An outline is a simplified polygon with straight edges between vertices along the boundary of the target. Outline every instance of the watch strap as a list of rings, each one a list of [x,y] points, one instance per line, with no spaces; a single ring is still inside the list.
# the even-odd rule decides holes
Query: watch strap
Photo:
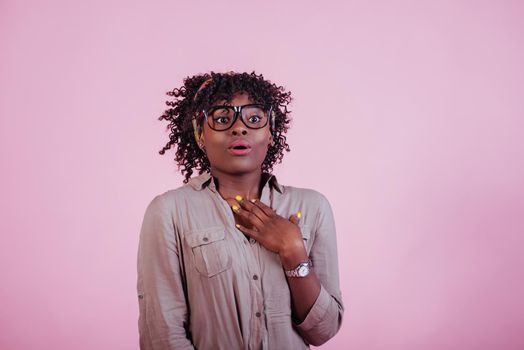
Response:
[[[309,259],[305,262],[300,263],[297,267],[291,270],[284,270],[286,276],[289,277],[306,277],[309,272],[313,266],[313,263],[311,259]],[[299,272],[302,267],[304,267],[305,265],[308,269],[308,273],[304,276],[300,276]]]

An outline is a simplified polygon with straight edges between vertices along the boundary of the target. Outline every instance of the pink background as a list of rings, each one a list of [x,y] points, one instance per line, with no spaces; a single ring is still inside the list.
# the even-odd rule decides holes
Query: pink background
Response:
[[[292,150],[274,170],[282,184],[313,188],[325,194],[332,204],[337,224],[342,291],[346,309],[342,330],[323,349],[405,350],[418,349],[524,349],[524,134],[524,5],[518,1],[298,1],[232,2],[34,1],[0,1],[0,96],[1,134],[0,349],[137,349],[136,253],[140,226],[147,203],[156,195],[183,184],[170,153],[162,157],[157,153],[167,141],[164,124],[155,119],[164,111],[165,91],[180,86],[185,76],[212,70],[256,71],[294,92],[293,125],[288,137]]]

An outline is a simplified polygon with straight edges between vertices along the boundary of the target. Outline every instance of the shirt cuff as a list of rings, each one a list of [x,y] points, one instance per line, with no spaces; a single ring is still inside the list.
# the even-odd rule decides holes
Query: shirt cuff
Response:
[[[323,320],[331,302],[331,298],[330,294],[326,291],[322,285],[321,286],[320,292],[315,302],[304,320],[299,324],[295,324],[295,327],[301,332],[307,332],[317,325],[321,320]]]

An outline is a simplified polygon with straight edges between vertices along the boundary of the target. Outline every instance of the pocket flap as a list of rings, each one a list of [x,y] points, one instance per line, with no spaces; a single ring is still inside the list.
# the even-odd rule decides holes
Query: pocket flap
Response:
[[[224,227],[212,227],[210,228],[205,228],[197,231],[193,231],[189,232],[185,235],[185,238],[190,247],[194,248],[195,247],[212,243],[221,240],[225,239],[225,231]]]

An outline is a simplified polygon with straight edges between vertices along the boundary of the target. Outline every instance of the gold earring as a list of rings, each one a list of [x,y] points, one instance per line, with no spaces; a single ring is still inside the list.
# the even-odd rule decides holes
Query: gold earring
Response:
[[[202,138],[199,138],[197,142],[198,147],[202,150],[204,150],[207,148],[204,146],[204,142],[202,142]]]

